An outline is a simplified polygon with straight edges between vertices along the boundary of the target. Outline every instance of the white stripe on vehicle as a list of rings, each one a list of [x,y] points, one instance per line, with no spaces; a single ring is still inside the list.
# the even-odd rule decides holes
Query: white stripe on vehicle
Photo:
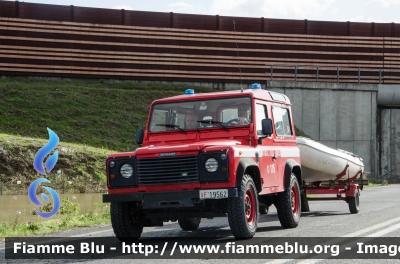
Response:
[[[251,157],[251,158],[255,157],[257,152],[259,157],[267,156],[292,157],[300,157],[300,152],[298,148],[296,147],[267,147],[261,146],[255,149],[243,149],[235,148],[234,152],[234,156],[237,157]]]

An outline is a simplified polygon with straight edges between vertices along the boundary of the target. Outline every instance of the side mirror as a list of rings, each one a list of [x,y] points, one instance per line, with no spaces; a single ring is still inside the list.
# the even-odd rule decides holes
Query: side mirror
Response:
[[[144,134],[144,130],[142,128],[138,128],[136,132],[136,143],[139,145],[141,145],[143,141]]]
[[[272,127],[272,120],[268,118],[262,120],[262,131],[265,136],[269,136],[272,135],[273,132]]]

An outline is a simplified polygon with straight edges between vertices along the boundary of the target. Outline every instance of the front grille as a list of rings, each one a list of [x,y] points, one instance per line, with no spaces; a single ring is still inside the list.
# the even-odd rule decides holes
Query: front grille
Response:
[[[198,155],[192,156],[181,156],[169,157],[147,158],[137,158],[137,170],[138,184],[141,185],[168,184],[180,183],[197,182],[199,181],[198,163]]]

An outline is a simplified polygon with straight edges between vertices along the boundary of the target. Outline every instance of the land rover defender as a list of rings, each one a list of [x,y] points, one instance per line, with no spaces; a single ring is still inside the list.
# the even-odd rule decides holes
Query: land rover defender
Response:
[[[106,161],[108,193],[103,195],[103,202],[111,202],[111,223],[117,238],[126,242],[137,240],[141,235],[144,227],[161,226],[168,221],[176,221],[183,230],[196,230],[203,218],[228,217],[229,225],[235,238],[250,238],[254,236],[258,224],[259,214],[265,214],[273,203],[276,207],[282,228],[293,228],[298,225],[301,213],[301,190],[302,180],[299,150],[297,146],[290,101],[288,97],[282,94],[261,89],[261,84],[252,84],[250,89],[198,94],[188,88],[183,95],[153,101],[151,105],[146,128],[137,130],[135,138],[140,147],[131,152],[111,154]]]

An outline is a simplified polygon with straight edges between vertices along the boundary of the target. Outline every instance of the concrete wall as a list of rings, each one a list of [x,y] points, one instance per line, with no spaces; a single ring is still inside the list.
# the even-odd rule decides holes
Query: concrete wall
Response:
[[[400,175],[400,163],[399,165],[400,157],[400,126],[397,124],[400,124],[400,109],[379,109],[380,124],[379,128],[380,158],[380,175],[384,175],[384,178],[399,177]]]
[[[379,160],[377,138],[377,120],[378,120],[376,99],[379,85],[362,84],[327,83],[271,81],[266,83],[266,89],[286,94],[290,99],[293,105],[292,109],[294,121],[296,126],[313,139],[332,148],[339,148],[352,152],[362,158],[365,165],[365,169],[371,177],[379,175]]]

